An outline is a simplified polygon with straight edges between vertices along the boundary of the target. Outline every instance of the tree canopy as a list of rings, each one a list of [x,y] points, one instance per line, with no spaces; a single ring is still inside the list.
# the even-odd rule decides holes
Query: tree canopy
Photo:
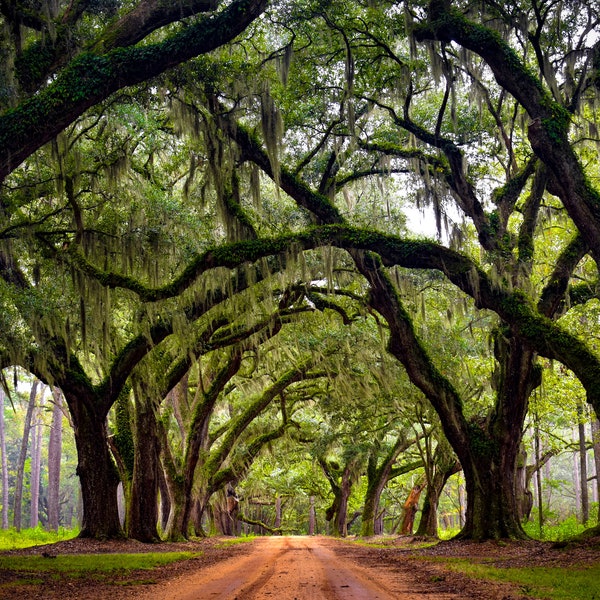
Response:
[[[177,384],[205,362],[210,369],[193,376],[200,391],[190,405],[192,429],[179,431],[185,459],[171,465],[170,494],[182,477],[187,496],[194,487],[212,493],[231,480],[236,443],[251,457],[293,424],[293,412],[284,399],[288,385],[313,376],[339,386],[341,372],[352,382],[367,380],[333,359],[338,339],[370,323],[401,370],[436,412],[442,430],[464,471],[468,501],[463,537],[523,537],[514,485],[531,394],[542,384],[544,360],[561,362],[579,380],[593,409],[600,415],[600,359],[594,340],[600,240],[597,107],[600,55],[596,3],[478,3],[317,0],[164,3],[157,0],[53,2],[9,3],[0,7],[3,23],[0,134],[1,225],[0,236],[1,366],[19,365],[63,391],[74,423],[84,504],[84,535],[121,535],[114,492],[128,472],[106,429],[108,414],[134,389],[133,413],[154,415]],[[209,425],[217,399],[223,399],[246,368],[257,390],[247,391],[249,405],[218,433],[221,444],[213,447]],[[125,421],[136,452],[156,465],[169,462],[170,429],[156,419],[154,446],[134,434],[141,421]],[[332,339],[311,343],[298,332],[315,311],[343,326],[322,326]],[[436,226],[433,240],[410,232],[404,213],[422,210]],[[281,415],[265,420],[264,439],[247,428],[279,396]],[[448,450],[439,472],[453,468],[455,456]],[[177,532],[186,535],[190,506],[186,508]],[[273,342],[286,349],[281,362],[273,360]],[[573,313],[590,319],[587,331],[578,326]],[[381,384],[380,364],[373,364],[371,376]],[[150,485],[155,498],[160,484],[158,471]],[[201,468],[210,474],[198,484]]]

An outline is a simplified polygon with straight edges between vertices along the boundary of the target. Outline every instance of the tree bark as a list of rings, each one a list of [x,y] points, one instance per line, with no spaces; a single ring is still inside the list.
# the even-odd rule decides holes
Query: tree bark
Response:
[[[529,519],[533,505],[533,494],[529,488],[530,479],[527,478],[527,454],[524,448],[522,448],[519,454],[518,458],[516,480],[516,492],[519,515],[521,522],[525,522]]]
[[[160,523],[161,531],[165,532],[171,508],[169,492],[165,474],[162,468],[162,463],[159,463],[158,476],[160,499],[159,505],[160,509]]]
[[[467,453],[461,448],[455,448],[465,475],[468,501],[465,526],[460,534],[464,537],[471,537],[476,539],[495,538],[526,538],[520,522],[516,490],[518,459],[522,437],[522,426],[528,409],[531,392],[541,383],[541,374],[534,361],[536,355],[507,330],[497,331],[494,349],[498,365],[497,372],[496,406],[487,423],[471,423],[470,440]]]
[[[595,472],[596,477],[595,480],[595,484],[598,498],[600,498],[600,422],[596,417],[592,421],[592,437]],[[599,507],[598,518],[600,521],[600,501],[599,499]]]
[[[239,501],[232,486],[228,485],[225,489],[221,490],[217,495],[218,497],[212,508],[214,522],[214,526],[221,535],[232,536],[237,534],[237,518],[239,511]]]
[[[365,494],[362,516],[361,536],[366,537],[382,533],[381,531],[376,531],[376,518],[379,511],[379,504],[381,495],[386,485],[392,477],[392,468],[399,455],[409,447],[414,441],[406,441],[405,437],[402,433],[397,439],[394,445],[383,459],[379,466],[377,466],[379,443],[374,446],[369,456],[367,467],[367,488]],[[393,477],[412,471],[422,465],[420,461],[395,470]]]
[[[115,465],[110,453],[106,425],[106,412],[98,413],[95,407],[98,397],[82,386],[72,390],[63,381],[61,387],[72,416],[75,440],[78,456],[77,474],[80,481],[83,513],[79,538],[111,539],[124,537],[120,523],[117,500],[117,489],[120,479]]]
[[[282,519],[282,500],[280,495],[277,494],[275,504],[275,520],[273,525],[274,529],[278,529],[281,527]]]
[[[41,463],[42,441],[42,421],[41,412],[43,404],[43,388],[40,397],[40,401],[33,414],[31,438],[32,436],[31,451],[30,496],[31,494],[30,517],[30,528],[37,528],[39,521],[39,512],[41,479]]]
[[[536,459],[534,463],[527,465],[527,454],[523,451],[521,452],[518,460],[517,475],[517,499],[519,507],[519,516],[522,522],[527,521],[530,517],[533,506],[533,494],[530,489],[531,483],[534,475],[539,474],[543,466],[556,454],[556,450],[550,450],[543,453],[538,456],[539,430],[535,427],[535,451]]]
[[[337,534],[342,537],[346,537],[348,533],[348,520],[347,516],[349,499],[351,494],[355,465],[354,461],[350,461],[345,467],[341,477],[340,492],[338,508],[335,520],[335,526]]]
[[[315,501],[315,497],[311,495],[309,498],[309,518],[308,535],[313,536],[316,532],[316,518]]]
[[[53,397],[52,422],[50,432],[48,448],[48,528],[53,531],[57,531],[60,523],[60,472],[62,453],[62,430],[63,426],[62,395],[60,389],[55,387],[52,391]]]
[[[158,477],[160,448],[157,426],[157,414],[158,406],[149,395],[149,391],[142,381],[138,380],[134,386],[135,409],[134,414],[134,439],[135,445],[133,475],[131,484],[130,499],[128,507],[127,530],[128,536],[139,541],[147,543],[156,542],[160,540],[157,529],[158,519],[158,497],[159,481]]]
[[[579,457],[580,487],[581,491],[581,520],[585,525],[589,520],[589,500],[588,485],[587,462],[587,447],[585,427],[585,406],[580,402],[578,406],[578,418],[579,416],[578,429]]]
[[[161,497],[165,488],[167,492],[166,496],[169,509],[168,515],[163,530],[163,537],[168,541],[179,541],[187,538],[187,530],[184,532],[183,519],[183,514],[185,501],[183,479],[171,451],[167,437],[167,433],[162,422],[158,421],[158,432],[160,444],[160,455],[164,480],[164,484],[161,488]]]
[[[166,479],[169,492],[169,497],[170,511],[164,532],[164,536],[167,541],[179,541],[187,539],[188,533],[184,510],[185,502],[185,498],[183,486],[176,477],[167,475]]]
[[[358,463],[358,458],[355,457],[348,460],[341,471],[337,466],[334,468],[323,458],[319,458],[319,462],[334,494],[334,499],[331,505],[326,512],[326,520],[333,523],[334,528],[333,536],[347,537],[347,516],[348,502],[352,488],[353,479],[356,475],[355,471]]]
[[[437,537],[438,533],[438,520],[437,511],[441,495],[444,487],[449,478],[454,474],[458,473],[461,469],[460,463],[455,459],[449,462],[446,456],[439,456],[434,462],[434,467],[433,474],[430,481],[427,481],[426,491],[419,524],[416,535]]]
[[[24,479],[24,472],[31,428],[31,422],[34,409],[39,381],[34,379],[31,387],[28,405],[25,417],[23,436],[21,442],[21,446],[17,470],[13,509],[13,525],[17,532],[21,531],[22,517],[22,502]]]
[[[422,492],[425,487],[426,483],[422,482],[414,485],[409,494],[403,506],[402,518],[401,522],[400,533],[402,535],[412,535],[414,523],[417,511],[418,503]]]

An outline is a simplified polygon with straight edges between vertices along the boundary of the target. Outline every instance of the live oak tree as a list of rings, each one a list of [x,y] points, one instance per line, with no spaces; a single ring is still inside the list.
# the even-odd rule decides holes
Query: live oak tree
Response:
[[[382,520],[380,516],[380,498],[385,487],[392,479],[423,467],[423,461],[414,457],[412,461],[403,454],[414,444],[414,439],[407,439],[406,432],[401,432],[395,440],[381,440],[376,438],[373,445],[368,454],[366,473],[367,482],[362,515],[361,535],[365,536],[380,535],[384,533]],[[396,463],[402,454],[403,461]],[[387,444],[381,444],[387,441]]]
[[[114,496],[118,478],[107,449],[106,417],[136,366],[159,345],[228,297],[287,265],[306,260],[300,250],[337,245],[348,252],[329,251],[325,279],[328,290],[359,287],[387,327],[388,348],[438,412],[444,431],[464,469],[469,500],[464,537],[523,537],[516,513],[514,486],[517,454],[530,394],[540,383],[539,355],[562,362],[582,381],[589,402],[600,409],[600,363],[589,343],[565,326],[564,311],[596,294],[597,267],[590,279],[588,264],[599,257],[598,192],[593,182],[594,131],[599,49],[592,35],[598,14],[591,3],[546,8],[534,3],[459,5],[436,0],[428,4],[312,2],[274,4],[266,19],[257,19],[267,2],[236,0],[222,10],[200,1],[174,7],[147,0],[124,10],[119,3],[57,3],[36,12],[4,7],[4,109],[0,122],[3,229],[0,267],[3,283],[3,364],[20,364],[63,390],[76,427],[85,515],[83,535],[120,535]],[[442,368],[408,310],[394,267],[437,271],[469,298],[469,311],[488,311],[495,358],[494,401],[476,415],[458,382]],[[398,187],[409,199],[432,206],[440,227],[456,211],[460,218],[443,243],[403,239],[391,196]],[[185,223],[163,230],[161,219],[170,203],[185,208],[190,232],[203,218],[179,198],[202,202],[208,197],[219,212],[218,233],[185,245]],[[125,95],[115,93],[161,75],[137,93],[152,100],[130,114],[106,156],[98,148],[111,124],[105,113]],[[157,152],[151,143],[165,134],[184,131],[192,142],[172,142],[172,152]],[[253,23],[253,35],[201,60],[191,60],[231,41]],[[395,174],[396,187],[382,185],[379,197],[361,182],[389,179]],[[551,218],[574,232],[568,241],[551,234]],[[274,186],[280,195],[261,209],[259,189]],[[275,203],[285,208],[286,224],[276,218]],[[363,278],[338,278],[350,268]],[[585,280],[586,288],[570,286],[575,276]],[[208,251],[209,243],[238,242]],[[187,61],[185,68],[160,74]],[[301,266],[309,272],[312,254]],[[170,234],[178,241],[167,251]],[[249,264],[254,268],[220,272]]]
[[[20,193],[27,184],[30,173],[25,167],[10,184],[5,179],[38,148],[55,138],[89,108],[123,87],[143,81],[191,57],[211,50],[238,35],[264,8],[264,2],[235,3],[223,11],[207,2],[190,3],[185,7],[165,7],[161,3],[141,2],[118,15],[118,3],[81,2],[76,5],[69,3],[45,3],[37,10],[25,10],[19,6],[4,6],[2,12],[4,42],[3,109],[0,125],[3,151],[1,174],[2,181],[3,239],[8,240],[24,233],[31,234],[51,215],[60,215],[63,197],[72,208],[72,226],[62,230],[73,232],[72,243],[81,244],[88,226],[78,201],[78,182],[71,181],[68,162],[73,157],[67,150],[65,163],[59,163],[57,204],[38,211],[29,201],[48,193],[43,181],[52,181],[54,174],[44,174],[35,182],[36,192],[29,198]],[[35,366],[31,350],[14,348],[10,339],[4,348],[15,353],[6,361],[19,362],[62,388],[71,412],[77,436],[85,517],[81,535],[114,536],[120,532],[114,497],[117,480],[108,452],[105,430],[106,417],[131,369],[127,357],[117,369],[125,368],[121,377],[114,372],[96,389],[64,339],[70,335],[55,336],[54,331],[41,323],[39,312],[21,310],[21,318],[36,331],[38,342],[50,356],[48,360],[38,358]],[[23,250],[8,243],[3,246],[0,262],[4,281],[16,289],[16,293],[31,296],[41,267],[25,269]],[[169,25],[189,17],[188,27],[169,31]],[[56,233],[45,231],[48,250],[57,242]],[[156,34],[154,45],[136,45],[152,34]],[[78,330],[85,337],[83,322]]]
[[[4,415],[5,395],[4,390],[0,388],[0,441],[1,463],[2,498],[2,518],[2,529],[8,529],[9,520],[8,516],[9,504],[9,480],[7,455],[6,434],[5,419]]]
[[[335,69],[326,72],[315,68],[307,75],[319,35],[316,28],[304,37],[302,26],[291,27],[293,44],[301,50],[294,56],[302,82],[313,81],[319,91],[330,89],[339,109],[335,114],[316,92],[309,113],[319,115],[320,138],[310,151],[277,141],[277,130],[263,128],[265,150],[245,125],[232,119],[232,108],[241,114],[245,100],[238,85],[234,106],[224,93],[221,105],[209,104],[225,132],[238,144],[242,159],[256,164],[321,223],[346,224],[340,210],[326,200],[357,177],[357,172],[379,173],[373,157],[387,156],[391,172],[413,169],[441,215],[441,204],[450,198],[475,230],[484,261],[436,245],[412,244],[391,251],[388,238],[352,240],[341,227],[326,240],[349,249],[357,267],[371,287],[371,305],[385,317],[390,327],[390,351],[402,361],[411,377],[437,408],[446,434],[464,468],[469,499],[464,537],[522,537],[514,499],[515,464],[530,394],[541,382],[536,354],[558,359],[574,370],[586,388],[589,401],[597,405],[598,359],[588,346],[551,322],[565,309],[565,294],[570,278],[591,247],[591,239],[577,234],[554,253],[554,270],[545,281],[535,270],[541,229],[553,210],[541,211],[551,192],[560,197],[572,217],[574,198],[591,207],[597,194],[584,177],[582,164],[572,149],[545,153],[551,134],[566,145],[566,109],[544,89],[544,76],[549,76],[543,53],[536,54],[542,79],[531,74],[532,66],[523,61],[513,70],[517,57],[493,30],[473,24],[452,8],[433,3],[430,14],[409,11],[409,32],[418,41],[442,38],[442,44],[431,46],[433,72],[401,40],[405,20],[388,8],[396,26],[376,27],[367,10],[360,14],[316,8],[313,18],[331,29],[327,44],[317,50]],[[452,382],[441,374],[418,339],[397,293],[381,267],[395,265],[437,269],[473,298],[476,307],[491,309],[500,317],[494,329],[496,403],[481,422],[472,419],[465,413],[465,403]],[[571,110],[581,112],[594,87],[588,85],[593,48],[588,47],[575,67],[575,83],[564,90],[565,97],[576,101]],[[449,41],[461,43],[486,58],[501,87],[486,77],[485,65],[471,54],[455,53]],[[299,101],[294,76],[287,74],[287,89],[279,92],[280,110]],[[289,122],[288,139],[297,139],[313,125],[308,119]],[[522,129],[520,102],[535,119],[527,139]],[[479,111],[458,110],[466,104],[468,93],[482,99]],[[527,99],[510,85],[512,72],[529,92]],[[570,185],[568,193],[556,187],[553,172],[561,172],[561,186]],[[486,154],[482,139],[503,143]],[[383,76],[370,78],[368,66],[376,64]],[[533,14],[540,32],[548,15]],[[513,23],[508,15],[495,15],[505,28]],[[479,183],[474,179],[479,162],[486,165]],[[456,248],[463,238],[458,227],[452,236]],[[276,163],[271,156],[279,143],[283,148]],[[383,262],[361,251],[369,249],[380,255]],[[271,54],[283,56],[284,41]],[[584,26],[582,44],[591,30]],[[305,184],[319,182],[311,192]],[[487,184],[486,177],[502,183]],[[262,98],[263,107],[274,101]]]

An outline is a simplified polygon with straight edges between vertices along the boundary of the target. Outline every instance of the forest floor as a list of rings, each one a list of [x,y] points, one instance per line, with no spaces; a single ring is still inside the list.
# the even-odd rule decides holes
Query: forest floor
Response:
[[[231,538],[210,538],[194,542],[146,545],[132,541],[102,541],[77,539],[0,554],[0,596],[3,600],[43,598],[49,600],[199,600],[207,599],[346,600],[352,599],[369,600],[524,600],[530,597],[518,585],[471,578],[443,566],[450,559],[459,559],[501,567],[574,567],[600,563],[599,539],[580,545],[567,546],[536,542],[443,542],[427,548],[423,540],[415,538],[387,538],[351,541],[322,537],[287,536],[255,538],[246,543],[231,543]],[[106,576],[92,574],[76,578],[65,576],[58,578],[39,572],[25,580],[23,574],[2,568],[2,556],[17,554],[41,555],[49,559],[60,554],[88,554],[186,551],[202,553],[199,557],[147,571],[138,571]]]

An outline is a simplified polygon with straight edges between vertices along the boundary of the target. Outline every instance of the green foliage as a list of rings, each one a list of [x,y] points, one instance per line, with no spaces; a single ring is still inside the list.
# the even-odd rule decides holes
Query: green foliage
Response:
[[[563,542],[573,538],[580,534],[588,528],[596,524],[591,522],[583,524],[579,521],[575,515],[572,515],[556,524],[549,523],[544,525],[542,532],[542,537],[540,538],[538,525],[533,521],[524,524],[524,528],[530,537],[543,540]]]

